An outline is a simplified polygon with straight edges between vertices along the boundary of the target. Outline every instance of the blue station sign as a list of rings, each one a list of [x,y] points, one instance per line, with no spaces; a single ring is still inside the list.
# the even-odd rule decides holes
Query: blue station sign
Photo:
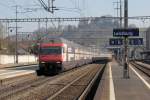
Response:
[[[143,38],[130,38],[129,41],[129,45],[144,45]]]
[[[130,28],[126,29],[113,29],[113,36],[115,37],[128,36],[139,36],[139,29],[137,28]]]
[[[124,44],[123,41],[123,39],[121,38],[110,38],[109,41],[109,45],[114,46],[119,46]],[[128,41],[129,45],[144,45],[144,43],[143,38],[129,38],[129,43]]]
[[[123,45],[123,39],[119,38],[112,38],[109,40],[109,44],[112,45]]]

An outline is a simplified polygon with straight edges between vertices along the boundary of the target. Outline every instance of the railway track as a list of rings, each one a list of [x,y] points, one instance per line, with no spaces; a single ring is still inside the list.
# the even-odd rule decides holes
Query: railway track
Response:
[[[43,77],[38,77],[32,74],[29,74],[25,76],[14,77],[14,79],[10,79],[9,81],[9,79],[3,80],[0,88],[0,100],[5,98],[2,97],[7,97],[12,95],[16,93],[17,95],[17,93],[28,89],[32,87],[44,84],[46,82],[51,80],[52,79],[56,78],[58,76],[52,77],[45,77],[41,76]],[[62,76],[64,74],[68,72],[63,72],[65,73],[61,73]],[[73,69],[72,71],[76,70],[77,69]]]
[[[149,77],[150,77],[150,67],[145,66],[141,64],[135,62],[131,62],[132,65],[138,69]]]
[[[91,65],[84,66],[79,68],[68,71],[52,77],[42,77],[37,79],[33,81],[29,81],[25,83],[2,89],[0,89],[0,99],[3,100],[20,100],[18,99],[25,100],[41,100],[45,99],[52,100],[67,100],[65,99],[73,100],[79,98],[85,98],[84,94],[85,95],[87,95],[84,91],[84,90],[89,91],[86,87],[90,88],[89,84],[93,83],[93,78],[94,80],[96,75],[97,77],[100,72],[101,74],[102,69],[104,69],[104,65],[95,64],[91,64]]]
[[[36,73],[30,73],[32,74],[27,74],[13,77],[9,78],[0,78],[0,89],[3,87],[5,87],[8,86],[6,87],[10,86],[22,83],[23,82],[24,82],[36,79],[38,78],[36,75]]]
[[[146,60],[144,61],[142,62],[150,65],[150,60]]]
[[[65,86],[63,87],[65,88],[63,88],[57,92],[49,98],[46,99],[51,100],[61,100],[59,99],[64,100],[74,100],[78,99],[82,100],[85,99],[85,94],[86,96],[87,91],[89,88],[91,84],[88,83],[92,82],[90,83],[94,82],[91,80],[95,77],[93,76],[98,76],[98,74],[102,71],[103,67],[99,68],[97,68],[90,71],[86,72],[79,77],[76,78],[76,79]],[[84,91],[85,89],[85,93]]]

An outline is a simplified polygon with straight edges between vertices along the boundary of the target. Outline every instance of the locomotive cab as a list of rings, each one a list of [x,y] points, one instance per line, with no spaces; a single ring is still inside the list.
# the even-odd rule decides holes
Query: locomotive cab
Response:
[[[62,61],[63,63],[63,48],[64,44],[58,44],[46,43],[48,44],[43,44],[40,46],[39,55],[39,68],[37,72],[38,72],[38,75],[43,74],[54,74],[59,72],[63,70]]]

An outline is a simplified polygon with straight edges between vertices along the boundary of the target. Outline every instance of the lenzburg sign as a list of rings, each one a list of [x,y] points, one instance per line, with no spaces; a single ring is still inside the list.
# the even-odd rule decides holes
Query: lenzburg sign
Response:
[[[130,28],[126,29],[113,29],[113,35],[114,37],[123,36],[139,36],[139,29],[137,28]]]

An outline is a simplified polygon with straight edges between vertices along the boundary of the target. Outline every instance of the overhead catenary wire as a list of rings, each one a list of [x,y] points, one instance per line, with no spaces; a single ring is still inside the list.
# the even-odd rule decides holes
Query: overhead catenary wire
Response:
[[[46,4],[45,4],[43,0],[38,0],[41,4],[45,10],[48,10],[48,8]]]
[[[42,0],[38,0],[43,8],[47,11],[53,14],[55,10],[60,10],[55,7],[54,6],[54,1],[56,0],[48,0],[48,3],[46,3]]]

